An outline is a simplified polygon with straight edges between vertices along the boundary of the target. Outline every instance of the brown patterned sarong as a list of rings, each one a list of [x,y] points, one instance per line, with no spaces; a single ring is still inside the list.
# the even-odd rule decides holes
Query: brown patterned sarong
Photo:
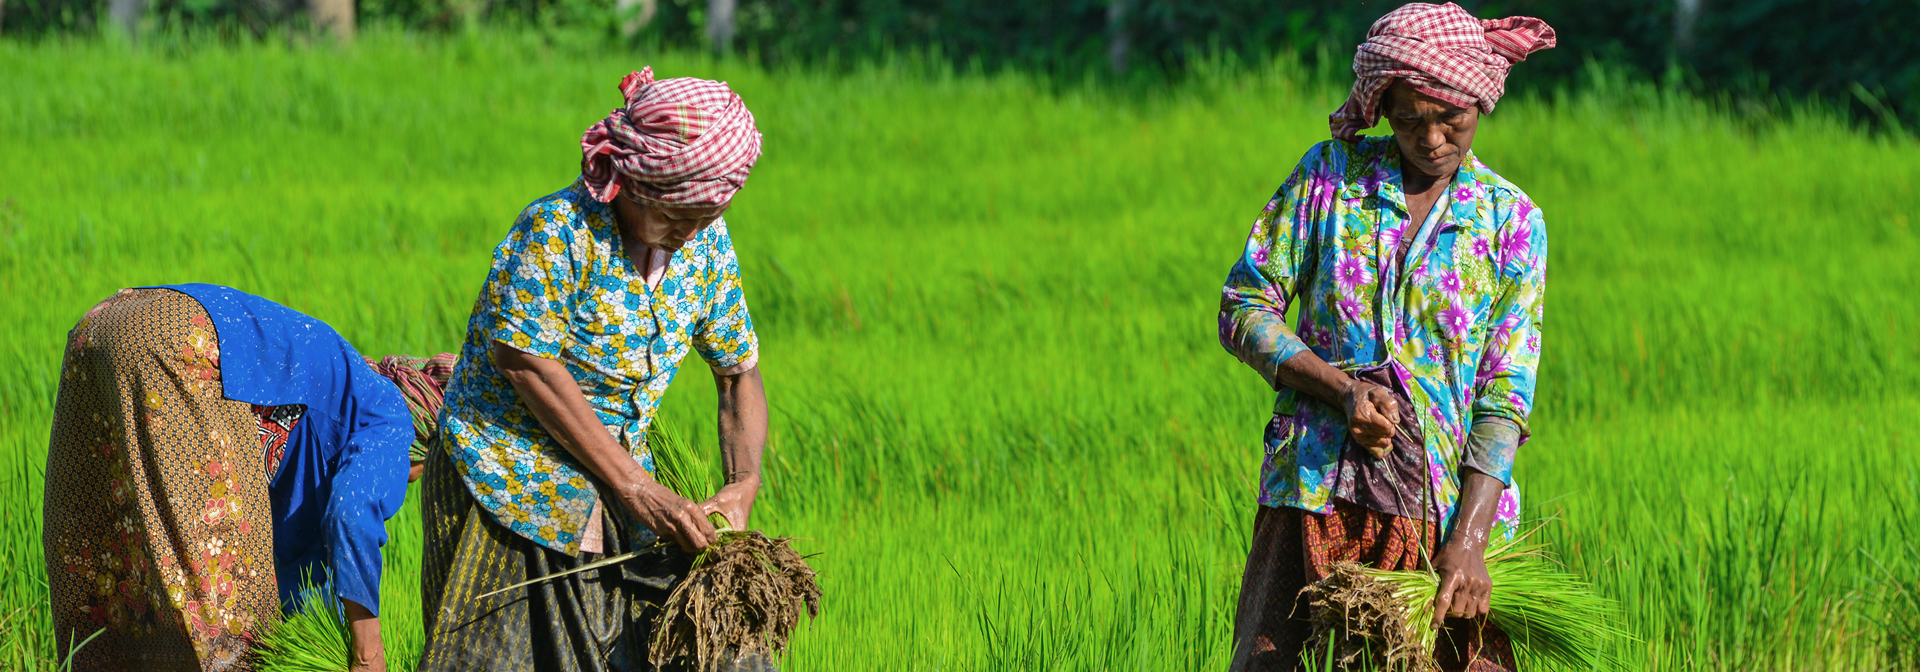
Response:
[[[216,331],[203,308],[194,299],[170,289],[124,290],[93,308],[69,334],[51,435],[46,474],[43,537],[58,651],[66,651],[100,629],[105,632],[75,653],[73,670],[223,671],[252,669],[246,652],[254,635],[277,621],[280,612],[273,565],[268,463],[260,457],[259,422],[250,405],[223,398]]]
[[[1377,512],[1336,498],[1332,514],[1319,514],[1292,507],[1259,507],[1237,611],[1234,656],[1230,669],[1238,672],[1302,670],[1301,653],[1311,633],[1307,603],[1300,593],[1308,585],[1325,577],[1331,563],[1346,561],[1389,570],[1411,569],[1425,566],[1420,550],[1423,543],[1435,546],[1437,527],[1429,522]],[[1507,635],[1483,619],[1448,619],[1435,652],[1442,669],[1451,672],[1510,672],[1517,667]]]

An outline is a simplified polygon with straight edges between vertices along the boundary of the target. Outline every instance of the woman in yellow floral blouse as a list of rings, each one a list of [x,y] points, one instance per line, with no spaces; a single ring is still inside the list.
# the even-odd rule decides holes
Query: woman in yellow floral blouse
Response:
[[[722,215],[759,155],[760,137],[742,101],[723,83],[687,78],[653,81],[650,68],[622,80],[626,104],[586,132],[581,179],[527,207],[499,247],[472,316],[460,361],[447,392],[442,439],[428,457],[425,472],[426,551],[423,586],[427,635],[421,670],[647,670],[648,622],[695,552],[716,539],[706,514],[719,513],[736,529],[747,525],[758,486],[768,416],[757,361],[758,346],[742,291],[737,261]],[[729,482],[709,501],[689,502],[652,479],[653,461],[643,438],[666,388],[688,352],[696,352],[711,368],[719,394],[718,424]],[[657,537],[672,541],[682,551],[656,550],[634,561],[476,600],[477,595],[645,546]]]

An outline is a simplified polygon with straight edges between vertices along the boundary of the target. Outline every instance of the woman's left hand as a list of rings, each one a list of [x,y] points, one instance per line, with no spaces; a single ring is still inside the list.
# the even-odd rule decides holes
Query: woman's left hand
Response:
[[[1484,559],[1484,544],[1474,544],[1459,540],[1445,544],[1434,559],[1433,566],[1439,577],[1439,586],[1434,603],[1432,626],[1438,629],[1446,618],[1475,618],[1489,613],[1491,590],[1491,583]]]
[[[707,513],[718,513],[727,519],[727,526],[735,530],[744,530],[748,528],[751,510],[761,482],[757,473],[732,480],[710,499],[702,503],[703,510]]]

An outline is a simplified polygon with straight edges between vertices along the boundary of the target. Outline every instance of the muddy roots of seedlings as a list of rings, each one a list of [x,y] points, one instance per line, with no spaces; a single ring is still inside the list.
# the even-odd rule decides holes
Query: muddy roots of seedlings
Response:
[[[791,546],[791,538],[770,539],[759,531],[723,532],[718,542],[699,557],[685,579],[669,596],[649,654],[653,666],[663,669],[676,660],[685,661],[697,672],[712,672],[726,669],[735,661],[757,652],[771,659],[783,652],[804,611],[808,617],[816,616],[821,592],[814,572]]]
[[[1329,657],[1336,668],[1345,670],[1374,669],[1410,672],[1435,672],[1440,668],[1432,653],[1408,621],[1409,608],[1388,585],[1365,574],[1363,566],[1343,561],[1331,566],[1327,577],[1306,587],[1302,592],[1307,597],[1313,632],[1306,649]]]

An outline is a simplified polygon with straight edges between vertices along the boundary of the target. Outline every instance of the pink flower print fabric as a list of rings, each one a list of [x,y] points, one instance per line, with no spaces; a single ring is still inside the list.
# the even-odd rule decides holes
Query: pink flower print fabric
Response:
[[[1470,153],[1428,222],[1410,222],[1392,138],[1326,141],[1311,148],[1255,221],[1243,251],[1224,284],[1219,326],[1223,346],[1268,378],[1287,359],[1305,350],[1350,373],[1384,365],[1400,369],[1419,414],[1443,520],[1450,520],[1457,501],[1461,466],[1469,465],[1511,484],[1515,448],[1525,441],[1539,361],[1544,302],[1547,240],[1542,214],[1527,196]],[[1348,437],[1344,411],[1277,385],[1280,392],[1267,430],[1260,503],[1330,513],[1339,482],[1334,470]],[[1469,428],[1482,419],[1504,420],[1520,430],[1517,440],[1469,449]],[[1519,516],[1519,490],[1510,486],[1498,506],[1500,520],[1509,523]],[[1413,236],[1414,247],[1397,265],[1389,262],[1405,236]],[[1288,325],[1284,315],[1297,304],[1299,321]]]

